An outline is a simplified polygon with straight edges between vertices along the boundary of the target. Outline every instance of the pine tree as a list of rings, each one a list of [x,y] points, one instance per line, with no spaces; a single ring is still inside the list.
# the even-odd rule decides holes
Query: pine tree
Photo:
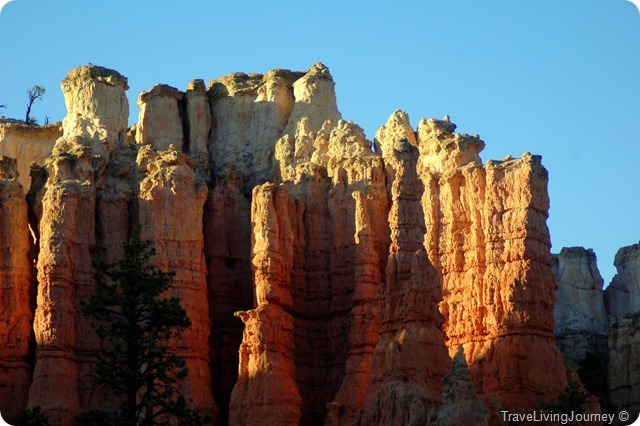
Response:
[[[589,395],[581,390],[581,386],[577,374],[574,373],[568,381],[564,390],[560,393],[556,399],[550,402],[538,404],[538,408],[550,412],[561,413],[582,412],[583,407],[587,400]]]
[[[178,298],[163,296],[171,287],[175,273],[162,271],[149,264],[149,260],[156,252],[150,242],[141,240],[138,232],[134,232],[130,239],[122,243],[124,254],[122,258],[114,262],[97,264],[97,286],[95,295],[81,304],[83,313],[93,319],[92,325],[102,343],[101,349],[88,355],[95,360],[95,370],[92,378],[94,386],[104,388],[107,394],[122,402],[118,412],[93,411],[79,416],[79,424],[116,424],[126,426],[181,425],[200,425],[206,422],[196,411],[189,408],[186,399],[177,393],[176,382],[188,375],[184,360],[171,352],[166,343],[191,324]]]

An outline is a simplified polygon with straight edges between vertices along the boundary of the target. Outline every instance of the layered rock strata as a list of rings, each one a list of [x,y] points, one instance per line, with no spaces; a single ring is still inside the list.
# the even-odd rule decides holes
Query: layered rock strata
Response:
[[[32,288],[32,267],[29,256],[30,252],[30,235],[27,218],[27,205],[24,192],[18,180],[17,160],[0,155],[0,299],[2,303],[0,311],[0,411],[5,420],[13,422],[26,406],[29,387],[31,383],[31,372],[32,366],[30,360],[33,349],[32,334],[34,295]]]
[[[606,307],[609,314],[609,372],[608,376],[609,396],[612,404],[619,410],[626,410],[631,413],[640,413],[640,244],[636,244],[619,249],[614,262],[618,272],[605,292]]]
[[[553,256],[553,271],[558,287],[556,291],[556,303],[554,311],[555,333],[557,345],[573,368],[577,368],[576,361],[583,359],[588,351],[605,357],[608,357],[608,323],[603,294],[603,280],[597,268],[595,252],[580,247],[562,248],[560,253]]]

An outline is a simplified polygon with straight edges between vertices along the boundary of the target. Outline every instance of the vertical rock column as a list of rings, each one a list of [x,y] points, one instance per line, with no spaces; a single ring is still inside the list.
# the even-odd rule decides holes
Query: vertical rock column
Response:
[[[423,247],[426,232],[420,200],[424,189],[415,169],[419,156],[417,148],[409,143],[413,132],[402,125],[402,120],[396,120],[375,135],[381,145],[386,166],[391,203],[389,222],[391,233],[391,242],[386,270],[386,278],[379,289],[379,298],[381,323],[380,338],[374,353],[373,369],[370,377],[367,398],[356,424],[375,425],[426,424],[430,413],[442,400],[442,379],[446,375],[449,358],[441,329],[443,319],[438,310],[438,303],[441,298],[440,280]]]
[[[294,101],[291,84],[303,74],[282,70],[273,70],[263,75],[234,73],[210,82],[207,93],[210,110],[209,117],[197,107],[204,104],[198,83],[191,84],[186,93],[186,114],[188,126],[189,154],[199,165],[203,151],[207,153],[206,168],[211,170],[211,188],[205,208],[205,254],[207,263],[210,315],[212,326],[210,350],[214,391],[220,411],[220,425],[225,426],[228,416],[230,395],[238,377],[238,348],[242,342],[243,322],[232,313],[254,308],[253,274],[251,268],[251,193],[255,185],[264,183],[271,175],[274,141],[280,137],[292,111]],[[201,147],[201,137],[208,137],[208,146]],[[203,127],[208,121],[209,126],[204,134]]]
[[[91,405],[90,363],[80,360],[77,353],[83,349],[96,349],[98,344],[87,319],[79,314],[79,302],[95,292],[91,250],[95,246],[96,174],[104,165],[110,153],[124,138],[128,112],[125,91],[128,87],[126,78],[114,71],[95,66],[77,67],[69,72],[62,85],[68,112],[63,122],[64,135],[56,143],[51,157],[47,162],[48,178],[42,198],[42,217],[40,223],[40,250],[38,258],[38,292],[34,326],[37,347],[35,369],[29,395],[28,406],[41,406],[53,424],[72,424],[74,416],[83,408]]]
[[[182,105],[184,94],[175,88],[167,85],[157,84],[151,89],[140,94],[137,102],[140,109],[136,135],[136,143],[145,145],[149,144],[159,151],[167,150],[173,144],[178,151],[182,151],[185,142],[182,115]]]
[[[489,161],[484,167],[478,155],[485,145],[477,136],[453,133],[455,126],[446,116],[444,120],[422,120],[418,126],[417,143],[420,153],[419,173],[425,187],[422,203],[427,224],[427,248],[429,256],[442,278],[443,298],[440,309],[445,317],[444,331],[450,355],[462,344],[478,393],[493,395],[505,409],[521,409],[557,396],[566,384],[568,369],[556,345],[553,330],[553,312],[555,301],[555,282],[551,269],[550,239],[546,222],[548,214],[547,172],[542,166],[540,157],[525,153],[521,159],[506,158],[502,161]]]
[[[612,403],[618,410],[626,410],[631,413],[631,418],[640,411],[640,243],[621,248],[615,256],[614,264],[618,270],[609,286],[605,291],[605,302],[609,317],[609,370],[608,374],[609,396]]]
[[[184,112],[185,131],[187,147],[186,151],[189,155],[196,163],[199,168],[205,170],[209,170],[208,145],[208,140],[212,122],[211,113],[211,109],[203,80],[197,79],[190,82],[187,88],[184,98],[185,103]]]
[[[562,248],[559,254],[553,256],[553,272],[558,285],[556,292],[556,302],[554,310],[554,331],[558,347],[573,368],[577,368],[576,361],[583,359],[588,352],[598,354],[604,357],[608,357],[608,322],[605,310],[604,299],[602,288],[603,280],[597,268],[595,253],[591,249],[587,250],[581,247]]]
[[[296,100],[292,117],[298,117],[299,121],[288,126],[294,133],[287,133],[277,142],[275,156],[283,185],[296,200],[304,205],[304,241],[295,240],[292,273],[293,315],[295,319],[295,353],[296,381],[303,400],[301,424],[313,424],[324,416],[326,424],[352,424],[355,415],[364,403],[379,327],[377,289],[384,276],[384,265],[388,251],[388,201],[382,158],[371,151],[371,142],[367,140],[362,129],[351,121],[333,120],[338,114],[333,93],[333,84],[324,68],[318,65],[294,85]],[[299,110],[309,112],[310,116],[299,114]],[[331,118],[321,122],[324,113]]]
[[[206,166],[202,164],[203,148],[202,133],[208,133],[207,124],[208,105],[201,92],[197,99],[205,102],[198,104],[191,92],[192,108],[187,107],[189,119],[185,120],[185,94],[168,85],[157,85],[139,96],[138,103],[141,107],[136,139],[141,146],[137,158],[139,178],[138,218],[141,229],[141,238],[155,242],[156,255],[153,261],[157,268],[176,272],[170,295],[178,297],[192,324],[171,343],[176,354],[185,359],[189,375],[178,384],[179,391],[186,399],[193,399],[195,408],[216,418],[217,410],[212,391],[209,349],[210,323],[206,275],[207,271],[204,254],[204,231],[203,227],[204,207],[208,192],[204,177],[195,170]],[[190,128],[196,140],[194,144],[199,164],[182,151],[188,150],[184,142],[191,142],[184,132]],[[194,83],[189,87],[203,89],[200,85]]]
[[[257,308],[236,313],[246,325],[240,350],[239,377],[231,396],[229,424],[242,426],[259,425],[297,426],[300,420],[302,400],[295,380],[294,347],[294,319],[287,311],[293,304],[291,293],[291,270],[293,266],[293,248],[296,238],[300,238],[298,225],[301,221],[303,212],[301,206],[283,189],[277,189],[271,183],[254,188],[252,207],[253,242],[252,247]]]
[[[0,321],[0,411],[4,419],[12,423],[26,406],[29,387],[31,382],[31,366],[29,362],[31,351],[32,324],[33,318],[31,288],[32,277],[29,255],[30,248],[29,233],[25,195],[19,182],[16,159],[0,156]]]
[[[141,176],[139,191],[139,223],[141,227],[141,239],[155,242],[156,256],[151,260],[157,268],[167,271],[175,271],[174,283],[168,295],[178,297],[192,324],[176,339],[170,343],[176,354],[185,359],[189,375],[178,384],[179,393],[188,399],[192,398],[197,409],[215,418],[217,410],[212,393],[209,360],[209,342],[210,326],[204,253],[203,210],[207,195],[207,188],[204,180],[195,173],[196,164],[172,144],[166,151],[156,152],[152,146],[146,145],[141,148],[138,154],[138,170]]]
[[[228,410],[231,393],[238,377],[238,349],[242,341],[243,322],[233,313],[253,307],[253,277],[251,269],[251,204],[242,193],[242,176],[229,167],[226,173],[217,174],[217,185],[210,192],[205,208],[204,228],[205,236],[205,254],[208,272],[207,279],[211,328],[210,347],[212,378],[214,393],[220,412],[220,424],[224,425],[228,418]]]

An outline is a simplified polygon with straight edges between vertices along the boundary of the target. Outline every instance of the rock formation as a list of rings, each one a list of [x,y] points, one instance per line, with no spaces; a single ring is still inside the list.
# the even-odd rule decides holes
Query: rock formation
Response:
[[[19,414],[22,408],[26,406],[29,387],[31,383],[31,368],[29,359],[33,350],[32,337],[33,307],[35,303],[32,287],[32,266],[29,258],[30,248],[30,236],[27,218],[27,205],[24,192],[18,180],[16,160],[0,155],[0,299],[2,303],[0,311],[0,411],[6,421],[13,421]]]
[[[608,315],[620,318],[626,315],[640,312],[640,243],[621,248],[617,253],[614,260],[617,271],[611,283],[607,288],[604,293],[606,308]]]
[[[588,351],[605,357],[608,357],[608,322],[605,310],[602,286],[604,282],[597,268],[595,252],[580,247],[562,248],[558,255],[553,255],[553,272],[558,285],[556,292],[556,302],[554,313],[556,341],[566,360],[571,364],[573,368],[577,368],[576,361],[583,359]]]
[[[184,94],[171,86],[158,84],[148,91],[142,92],[138,98],[138,105],[140,109],[138,126],[136,134],[136,143],[141,144],[149,144],[159,151],[168,149],[170,145],[174,145],[181,152],[184,144],[184,132],[181,112]]]
[[[186,399],[193,399],[196,408],[205,413],[214,414],[217,409],[213,398],[209,362],[209,344],[210,324],[204,251],[204,239],[202,217],[207,194],[206,183],[195,172],[196,164],[185,154],[177,150],[175,145],[171,144],[166,151],[157,152],[150,144],[140,148],[137,161],[141,179],[138,197],[139,223],[141,230],[141,239],[155,242],[156,255],[152,261],[160,270],[170,270],[175,272],[170,296],[178,297],[192,324],[171,345],[172,351],[185,360],[189,376],[179,383],[178,390]]]
[[[464,400],[480,425],[487,419],[475,397],[512,411],[525,411],[540,400],[554,398],[565,386],[568,368],[553,340],[555,289],[546,219],[548,210],[547,175],[539,157],[525,153],[522,158],[482,163],[479,154],[485,143],[476,136],[457,134],[450,120],[423,119],[414,131],[406,114],[397,110],[376,135],[377,153],[359,125],[343,120],[337,107],[332,76],[324,65],[316,64],[305,72],[274,70],[264,74],[232,74],[209,82],[194,79],[184,91],[160,84],[139,96],[139,123],[127,130],[126,77],[95,65],[72,70],[62,84],[69,113],[45,169],[32,168],[34,183],[28,195],[30,214],[2,215],[0,244],[7,229],[34,230],[35,251],[11,238],[8,266],[37,253],[37,308],[11,307],[1,317],[10,324],[19,323],[25,330],[8,333],[16,352],[2,350],[0,369],[6,389],[29,389],[28,406],[42,406],[54,425],[72,425],[75,413],[107,405],[100,391],[89,389],[91,362],[81,356],[84,349],[98,349],[100,344],[79,311],[79,301],[94,292],[92,259],[116,260],[121,254],[120,244],[137,225],[156,248],[155,266],[176,271],[175,290],[194,325],[170,344],[187,362],[190,376],[179,384],[180,391],[221,425],[281,424],[374,425],[448,421],[452,402]],[[1,292],[24,299],[31,279],[28,274],[2,274]],[[22,338],[34,315],[35,363],[32,384],[25,363],[34,351]],[[9,171],[0,188],[12,188],[10,200],[23,199]],[[450,359],[462,344],[470,377],[459,354],[452,368]],[[26,404],[17,398],[15,413]],[[12,358],[16,366],[3,367]]]
[[[444,120],[421,120],[416,131],[412,130],[406,114],[396,111],[377,134],[383,154],[391,149],[389,142],[401,140],[414,157],[419,152],[416,167],[422,188],[421,203],[424,219],[424,230],[419,223],[413,223],[414,233],[424,232],[424,245],[429,261],[436,270],[443,297],[439,308],[445,320],[443,327],[445,341],[451,355],[462,345],[479,394],[493,395],[505,409],[529,407],[550,395],[557,395],[564,387],[567,372],[565,363],[555,344],[553,333],[554,280],[551,271],[550,241],[546,224],[548,207],[547,174],[538,157],[525,153],[522,158],[491,161],[483,166],[478,155],[485,145],[478,137],[453,133],[455,127],[446,116]]]
[[[614,264],[617,268],[617,272],[610,285],[605,291],[606,308],[610,316],[609,341],[609,396],[613,405],[620,410],[626,410],[632,413],[640,413],[640,244],[635,244],[620,249],[615,257]]]
[[[90,297],[95,290],[92,250],[96,245],[96,178],[104,167],[109,154],[124,137],[128,108],[124,91],[128,88],[126,78],[112,71],[97,67],[90,66],[77,68],[69,72],[62,84],[69,115],[63,121],[64,134],[56,143],[52,155],[46,162],[48,179],[42,191],[42,214],[39,225],[38,292],[34,326],[37,347],[35,369],[29,395],[29,406],[41,406],[55,424],[72,424],[74,416],[84,409],[96,406],[100,397],[93,394],[89,378],[91,363],[79,356],[82,351],[99,347],[88,320],[79,313],[80,300]]]
[[[403,120],[407,117],[396,113],[377,135],[382,150],[387,173],[391,204],[389,215],[391,242],[386,268],[386,276],[379,289],[379,299],[381,322],[380,336],[375,350],[373,367],[369,382],[367,398],[356,424],[370,425],[426,424],[430,411],[440,403],[442,392],[442,380],[447,370],[448,356],[441,327],[444,321],[437,307],[442,298],[441,284],[436,271],[428,258],[424,245],[425,228],[421,200],[423,187],[417,172],[418,149],[408,141],[413,132],[404,125],[390,133],[389,127],[396,125],[392,120]]]
[[[42,167],[46,160],[51,154],[54,145],[56,141],[62,134],[62,130],[61,123],[56,123],[40,126],[30,126],[19,123],[0,123],[0,154],[17,160],[18,181],[22,186],[25,193],[29,190],[31,184],[30,171],[31,164],[35,163]]]
[[[259,416],[241,423],[236,416],[245,412],[237,401],[247,401],[247,379],[255,377],[254,387],[269,383],[287,383],[289,409],[279,421],[313,425],[324,418],[329,403],[328,421],[349,424],[364,400],[378,330],[377,287],[381,281],[387,244],[387,200],[382,160],[370,150],[371,144],[357,125],[339,119],[331,77],[325,67],[317,64],[293,84],[294,102],[284,133],[276,142],[274,155],[278,168],[272,172],[278,182],[257,187],[252,201],[253,260],[257,309],[239,314],[246,323],[245,336],[241,347],[240,376],[231,399],[231,424],[259,423]],[[292,332],[295,345],[281,359],[292,363],[294,369],[273,370],[286,372],[278,379],[246,371],[244,358],[259,359],[261,352],[256,348],[255,337],[265,333],[249,332],[262,324],[256,316],[263,312],[276,312],[285,319],[291,317],[292,327],[278,334],[283,342],[277,347],[285,347]],[[271,399],[263,410],[279,409],[281,405]],[[254,393],[246,404],[254,405],[261,400]],[[279,211],[288,218],[281,222]],[[331,117],[324,121],[317,117]]]
[[[252,249],[255,272],[257,308],[249,311],[241,311],[236,314],[246,324],[240,351],[239,376],[231,397],[230,425],[298,425],[300,420],[302,400],[296,382],[296,370],[294,360],[294,318],[286,311],[293,306],[291,270],[294,262],[295,240],[300,237],[297,227],[299,218],[303,212],[300,206],[282,189],[276,189],[271,184],[255,188],[253,196],[252,215],[255,242]]]

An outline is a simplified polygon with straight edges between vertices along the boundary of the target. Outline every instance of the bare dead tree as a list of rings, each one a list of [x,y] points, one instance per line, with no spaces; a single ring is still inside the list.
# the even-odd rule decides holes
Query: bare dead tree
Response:
[[[28,104],[25,119],[25,124],[30,124],[30,115],[32,106],[35,101],[42,98],[46,91],[44,87],[37,85],[35,85],[27,91],[28,99]]]

